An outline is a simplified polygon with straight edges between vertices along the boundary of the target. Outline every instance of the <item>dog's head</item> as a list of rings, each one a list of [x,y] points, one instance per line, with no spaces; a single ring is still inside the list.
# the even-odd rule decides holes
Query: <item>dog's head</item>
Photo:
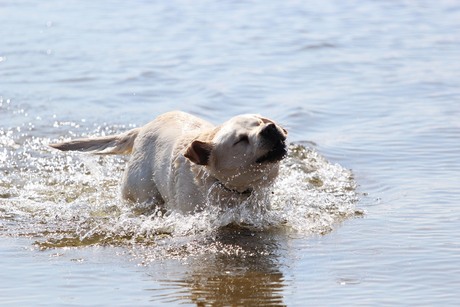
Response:
[[[256,188],[270,184],[275,178],[278,173],[279,163],[287,154],[286,143],[287,131],[272,120],[256,115],[242,115],[234,117],[211,132],[206,132],[201,135],[188,146],[184,155],[193,163],[206,166],[209,173],[220,181],[228,188],[242,192],[250,188]]]

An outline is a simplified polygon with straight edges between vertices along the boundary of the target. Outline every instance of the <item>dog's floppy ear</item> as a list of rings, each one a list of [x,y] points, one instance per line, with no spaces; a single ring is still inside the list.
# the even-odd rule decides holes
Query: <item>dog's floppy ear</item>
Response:
[[[206,165],[208,164],[210,155],[213,148],[213,145],[210,143],[204,142],[197,140],[195,140],[189,145],[184,154],[184,156],[190,160],[192,162],[199,165]]]

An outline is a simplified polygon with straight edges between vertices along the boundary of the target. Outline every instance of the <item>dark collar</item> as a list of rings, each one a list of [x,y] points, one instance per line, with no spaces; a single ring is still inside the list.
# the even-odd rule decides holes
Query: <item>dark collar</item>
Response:
[[[252,188],[248,188],[248,189],[242,192],[240,192],[234,189],[231,189],[227,187],[220,181],[216,179],[217,180],[216,183],[225,190],[230,192],[246,196],[248,196],[252,193],[253,189]]]

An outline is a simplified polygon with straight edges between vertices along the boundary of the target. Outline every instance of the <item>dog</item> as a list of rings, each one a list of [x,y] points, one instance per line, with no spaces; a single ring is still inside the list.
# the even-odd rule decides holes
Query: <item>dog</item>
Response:
[[[161,115],[146,125],[118,135],[102,137],[78,139],[71,141],[49,145],[62,151],[81,151],[100,155],[119,154],[131,154],[124,173],[121,187],[122,197],[129,201],[140,203],[148,202],[168,209],[189,212],[201,210],[208,205],[210,199],[217,200],[228,206],[232,206],[241,203],[264,188],[272,184],[278,174],[280,162],[287,154],[286,138],[287,131],[272,120],[255,114],[248,114],[236,116],[219,126],[215,126],[208,122],[193,115],[179,111],[173,111]]]

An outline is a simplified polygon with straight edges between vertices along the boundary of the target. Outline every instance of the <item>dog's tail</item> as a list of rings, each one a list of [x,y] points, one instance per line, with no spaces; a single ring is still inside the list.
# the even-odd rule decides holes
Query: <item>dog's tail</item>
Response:
[[[117,154],[130,154],[132,151],[134,142],[139,133],[140,129],[141,128],[137,128],[126,132],[122,134],[104,137],[88,138],[78,139],[67,142],[52,144],[48,145],[54,148],[64,151],[75,151],[88,152],[94,154],[102,155]]]

